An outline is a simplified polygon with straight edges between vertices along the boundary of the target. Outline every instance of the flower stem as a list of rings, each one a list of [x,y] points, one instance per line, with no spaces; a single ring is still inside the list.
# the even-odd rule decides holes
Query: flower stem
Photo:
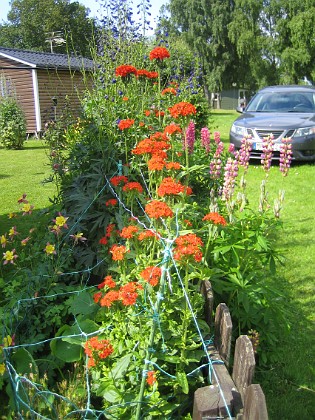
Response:
[[[145,357],[145,363],[144,367],[143,372],[147,371],[148,366],[150,362],[151,352],[150,354],[150,349],[153,347],[155,335],[158,324],[158,320],[156,316],[160,310],[162,300],[162,296],[165,284],[166,278],[166,263],[162,267],[162,273],[161,277],[159,290],[157,294],[157,299],[154,306],[154,310],[152,326]],[[136,413],[135,420],[139,420],[140,418],[143,398],[145,389],[146,381],[146,376],[143,374],[139,394],[137,404],[137,408]]]

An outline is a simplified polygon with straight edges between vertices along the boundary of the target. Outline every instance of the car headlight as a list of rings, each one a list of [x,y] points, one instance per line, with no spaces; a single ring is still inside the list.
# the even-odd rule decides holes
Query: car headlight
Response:
[[[239,126],[235,124],[233,124],[231,128],[231,132],[235,134],[235,135],[242,136],[243,136],[243,137],[247,135],[247,129],[245,127]]]
[[[294,137],[298,137],[310,135],[315,134],[315,126],[311,126],[313,127],[300,128],[295,131],[294,136]]]

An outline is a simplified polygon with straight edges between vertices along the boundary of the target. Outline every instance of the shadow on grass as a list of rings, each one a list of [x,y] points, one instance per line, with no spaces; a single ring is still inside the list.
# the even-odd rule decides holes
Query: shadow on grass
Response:
[[[8,232],[12,227],[16,227],[16,232],[17,230],[18,234],[15,239],[22,240],[29,235],[30,229],[45,229],[45,225],[47,226],[52,223],[51,221],[55,216],[56,212],[54,206],[53,206],[42,209],[33,210],[31,214],[27,214],[23,215],[23,212],[15,212],[13,217],[9,214],[0,215],[0,235],[4,235],[5,233],[8,238]]]
[[[4,179],[9,178],[12,176],[10,175],[1,175],[0,173],[0,179]]]

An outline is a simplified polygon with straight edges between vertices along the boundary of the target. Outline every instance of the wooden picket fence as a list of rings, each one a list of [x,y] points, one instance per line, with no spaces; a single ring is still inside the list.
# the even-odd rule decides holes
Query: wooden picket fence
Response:
[[[216,307],[214,323],[214,340],[208,347],[208,351],[212,365],[212,384],[198,389],[197,389],[194,396],[193,416],[193,420],[227,419],[246,420],[268,420],[268,415],[265,398],[262,388],[259,384],[252,384],[255,368],[255,357],[253,347],[251,341],[248,336],[244,335],[237,338],[235,345],[233,368],[229,366],[231,349],[232,331],[232,323],[230,313],[226,304],[222,303]],[[205,317],[208,324],[213,328],[212,312],[213,314],[213,294],[210,281],[203,282],[201,291],[205,298],[206,303],[205,308]]]

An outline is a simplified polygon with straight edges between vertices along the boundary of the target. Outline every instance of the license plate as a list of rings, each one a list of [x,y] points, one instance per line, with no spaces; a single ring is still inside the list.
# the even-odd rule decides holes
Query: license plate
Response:
[[[262,142],[258,142],[256,143],[252,143],[252,149],[255,150],[262,151],[263,149],[263,144]],[[273,151],[280,151],[281,149],[281,143],[277,143],[273,144]]]

